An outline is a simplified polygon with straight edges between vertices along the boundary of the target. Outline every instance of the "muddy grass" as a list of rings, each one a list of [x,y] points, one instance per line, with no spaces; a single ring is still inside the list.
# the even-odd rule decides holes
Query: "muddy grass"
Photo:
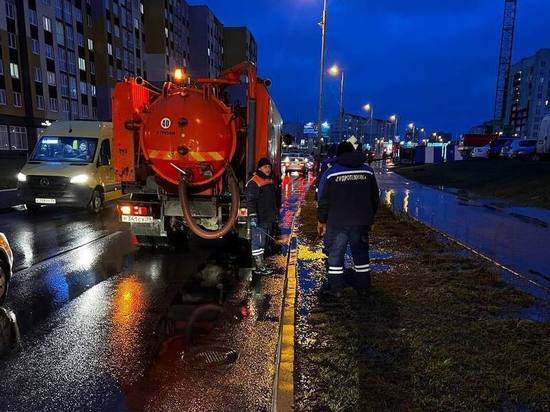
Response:
[[[373,289],[370,298],[359,298],[350,289],[341,300],[328,304],[320,304],[316,297],[323,270],[316,230],[315,209],[310,195],[301,215],[300,275],[308,279],[300,281],[299,310],[297,330],[296,391],[296,409],[302,411],[343,410],[550,410],[550,324],[515,318],[511,315],[536,303],[533,298],[504,284],[495,268],[464,254],[461,250],[439,238],[434,232],[419,224],[398,219],[386,208],[381,209],[371,235],[371,245],[383,259],[372,261],[383,269],[373,274]]]

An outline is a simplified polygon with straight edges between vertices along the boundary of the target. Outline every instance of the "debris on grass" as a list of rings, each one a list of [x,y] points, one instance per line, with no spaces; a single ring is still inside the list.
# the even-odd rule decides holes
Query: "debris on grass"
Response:
[[[387,208],[381,208],[371,233],[371,246],[378,252],[372,263],[382,264],[387,270],[373,273],[373,290],[367,299],[350,292],[328,305],[317,300],[318,290],[324,276],[324,261],[320,259],[322,247],[316,231],[317,221],[313,195],[309,193],[300,215],[300,253],[298,266],[300,278],[296,332],[296,409],[301,411],[394,410],[550,410],[550,323],[508,316],[539,304],[536,299],[505,284],[496,268],[482,260],[466,254],[457,246],[447,242],[427,227],[394,214]]]

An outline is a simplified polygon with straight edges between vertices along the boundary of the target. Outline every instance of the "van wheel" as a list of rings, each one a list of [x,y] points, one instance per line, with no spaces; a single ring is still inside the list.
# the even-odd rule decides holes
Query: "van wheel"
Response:
[[[90,201],[88,205],[88,211],[92,214],[96,214],[100,212],[103,206],[103,198],[99,190],[95,189],[92,194],[91,200]]]
[[[534,154],[536,155],[533,155],[532,160],[536,161],[540,161],[541,160],[539,155],[538,154]]]
[[[35,204],[25,204],[25,206],[27,213],[32,214],[34,214],[38,212],[40,208],[40,206]]]

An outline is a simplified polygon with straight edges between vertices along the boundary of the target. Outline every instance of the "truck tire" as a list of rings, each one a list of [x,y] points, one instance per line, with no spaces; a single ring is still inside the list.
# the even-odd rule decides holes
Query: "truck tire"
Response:
[[[88,205],[88,211],[92,214],[98,214],[101,210],[103,207],[103,197],[99,190],[95,189],[92,194],[90,201]]]

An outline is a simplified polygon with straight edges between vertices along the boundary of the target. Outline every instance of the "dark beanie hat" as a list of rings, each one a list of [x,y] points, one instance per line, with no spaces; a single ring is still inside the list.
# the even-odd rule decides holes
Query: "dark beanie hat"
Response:
[[[356,151],[353,145],[353,144],[347,141],[346,141],[339,143],[337,150],[337,156],[339,156],[345,153],[348,153]]]
[[[272,165],[269,159],[265,158],[261,158],[258,163],[258,167],[256,168],[260,169],[262,167],[267,165],[272,166]]]

